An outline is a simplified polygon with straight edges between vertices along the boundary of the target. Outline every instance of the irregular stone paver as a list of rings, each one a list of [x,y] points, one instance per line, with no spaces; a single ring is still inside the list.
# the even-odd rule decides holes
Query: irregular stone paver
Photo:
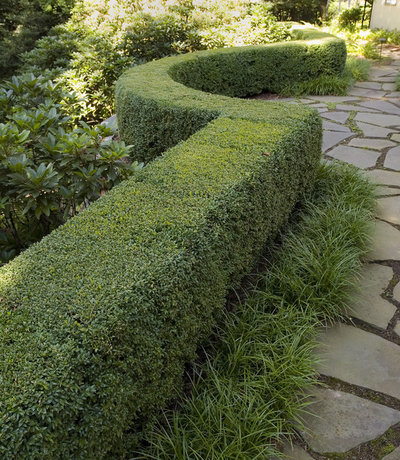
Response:
[[[383,90],[390,91],[395,91],[397,86],[396,83],[383,83],[382,88]]]
[[[283,449],[284,459],[291,460],[313,460],[313,459],[305,450],[300,447],[296,445],[292,445],[288,442],[285,442]],[[279,460],[276,456],[269,460]]]
[[[388,223],[380,221],[374,221],[372,233],[373,237],[372,246],[368,254],[368,258],[371,260],[400,260],[400,231],[396,229]]]
[[[347,133],[332,131],[323,131],[323,136],[322,151],[325,152],[332,147],[336,145],[343,140],[353,135],[352,133]]]
[[[361,88],[353,88],[349,93],[350,95],[371,98],[381,98],[385,96],[386,92],[387,91],[373,90]]]
[[[377,90],[381,90],[382,88],[382,84],[378,82],[365,81],[363,82],[356,82],[354,85],[354,87],[364,88]]]
[[[375,76],[377,77],[370,78],[370,80],[374,81],[383,82],[381,83],[388,82],[395,82],[395,76]]]
[[[389,134],[397,132],[396,130],[379,127],[372,124],[357,121],[356,124],[363,132],[364,137],[373,137],[386,138]]]
[[[364,169],[369,168],[375,166],[376,162],[380,155],[380,152],[359,148],[343,145],[339,145],[329,152],[329,156],[334,158],[354,165],[360,168]]]
[[[316,402],[310,406],[309,411],[317,414],[317,416],[307,415],[304,420],[309,431],[305,432],[304,436],[309,446],[315,451],[321,453],[345,452],[363,443],[371,440],[381,435],[393,425],[400,421],[400,412],[348,393],[326,389],[317,389],[311,399]]]
[[[354,101],[359,101],[360,99],[359,97],[349,96],[308,96],[309,99],[311,99],[323,102],[341,103],[345,102]]]
[[[291,446],[287,444],[284,449],[283,453],[286,455],[289,460],[313,460],[311,456],[303,449],[300,447],[295,445]]]
[[[324,130],[336,131],[343,132],[347,132],[347,133],[351,132],[350,128],[346,126],[339,124],[331,122],[332,121],[323,120],[322,125]]]
[[[370,71],[370,76],[377,76],[392,75],[394,71],[391,65],[380,65],[382,66],[372,68]]]
[[[368,123],[384,127],[398,126],[400,123],[400,116],[396,115],[377,114],[373,113],[366,113],[362,112],[357,114],[353,120]]]
[[[400,338],[400,322],[398,321],[394,329],[394,331]]]
[[[377,184],[386,185],[400,186],[400,174],[392,171],[387,171],[379,169],[380,170],[376,169],[376,170],[366,172],[367,176],[374,182]]]
[[[327,105],[324,103],[312,103],[314,104],[310,104],[309,107],[318,108],[327,108]]]
[[[336,110],[343,111],[351,111],[366,112],[370,112],[379,113],[379,111],[374,109],[365,107],[358,105],[351,105],[341,104],[337,104],[336,106]]]
[[[363,267],[358,285],[359,289],[358,291],[349,302],[349,314],[353,317],[358,318],[385,330],[396,311],[397,308],[379,295],[384,292],[393,276],[393,272],[391,268],[385,266],[373,264],[366,264]]]
[[[356,385],[387,394],[396,398],[400,398],[400,347],[395,344],[376,335],[349,325],[338,324],[330,328],[319,337],[320,344],[318,348],[318,353],[322,361],[318,366],[321,373],[341,380]]]
[[[399,114],[400,116],[400,108],[390,102],[385,101],[381,100],[378,101],[376,100],[372,101],[367,101],[361,102],[357,105],[359,105],[363,107],[385,112],[391,114]]]
[[[397,188],[380,186],[376,188],[376,194],[377,196],[388,195],[400,195],[400,189]]]
[[[380,139],[360,138],[355,138],[350,141],[348,145],[356,147],[363,147],[380,150],[384,148],[385,148],[396,145],[395,142],[385,139]]]
[[[398,300],[396,301],[400,302],[400,282],[394,287],[393,292],[393,299]]]
[[[369,80],[373,80],[376,77],[381,78],[389,76],[395,76],[396,74],[393,68],[392,68],[388,66],[381,66],[378,68],[371,68],[369,76]]]
[[[400,171],[400,146],[398,146],[391,149],[388,151],[384,162],[384,166],[388,168]]]
[[[396,224],[400,225],[400,197],[394,196],[396,197],[390,197],[380,198],[378,201],[378,206],[377,213],[378,217],[386,221]]]
[[[396,449],[388,455],[383,458],[382,460],[399,460],[400,458],[400,447]]]
[[[327,112],[322,115],[322,117],[326,118],[339,123],[345,123],[349,117],[350,114],[346,112],[333,111],[331,112]]]
[[[388,93],[390,94],[386,95],[386,97],[391,98],[400,98],[400,91],[395,91],[397,92]]]
[[[390,138],[392,140],[396,142],[400,142],[400,134],[398,133],[394,133],[396,134],[392,134]]]

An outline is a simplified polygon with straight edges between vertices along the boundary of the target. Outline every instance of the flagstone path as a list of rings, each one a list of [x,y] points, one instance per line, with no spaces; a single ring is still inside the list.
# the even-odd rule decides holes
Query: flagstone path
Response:
[[[371,179],[378,184],[378,206],[374,229],[374,240],[368,259],[364,264],[360,281],[360,289],[353,299],[348,320],[321,332],[318,352],[322,359],[319,369],[325,387],[317,389],[311,397],[314,403],[308,410],[313,413],[303,417],[307,430],[301,433],[294,446],[285,445],[285,454],[296,460],[317,459],[400,460],[400,92],[395,90],[395,79],[400,69],[400,56],[388,64],[374,66],[371,70],[369,81],[356,83],[347,97],[312,96],[301,99],[301,103],[317,108],[323,120],[323,149],[326,159],[335,159],[352,164],[364,170]]]

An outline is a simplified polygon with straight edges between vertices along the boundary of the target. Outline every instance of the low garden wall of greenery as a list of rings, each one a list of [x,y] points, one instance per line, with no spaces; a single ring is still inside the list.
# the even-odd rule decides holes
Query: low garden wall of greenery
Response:
[[[120,184],[80,214],[0,269],[0,457],[6,459],[122,458],[133,451],[137,438],[158,411],[168,403],[181,385],[184,366],[194,358],[197,346],[210,334],[223,310],[226,295],[253,266],[268,241],[274,238],[305,189],[311,186],[321,154],[321,120],[316,110],[302,106],[231,98],[277,89],[292,79],[310,79],[323,73],[334,74],[342,72],[346,55],[343,41],[325,35],[309,41],[203,52],[164,59],[130,69],[117,84],[117,112],[121,138],[134,145],[134,157],[153,161],[136,177]]]

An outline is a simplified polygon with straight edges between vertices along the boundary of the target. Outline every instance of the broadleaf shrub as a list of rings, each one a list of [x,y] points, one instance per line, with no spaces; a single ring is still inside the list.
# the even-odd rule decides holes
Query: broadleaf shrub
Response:
[[[75,95],[67,93],[58,85],[41,77],[32,75],[21,78],[14,77],[0,89],[0,262],[5,262],[64,222],[122,180],[127,179],[140,165],[127,162],[130,148],[123,143],[111,140],[103,141],[112,132],[104,126],[90,127],[82,121],[75,127],[79,113],[79,100]]]
[[[182,73],[197,56],[183,55],[140,66],[122,77],[118,85],[119,120],[126,140],[133,131],[134,113],[141,106],[141,123],[149,125],[136,145],[135,155],[148,159],[177,144],[143,169],[137,177],[128,179],[0,270],[0,364],[0,455],[4,458],[60,459],[65,458],[122,458],[132,451],[143,431],[181,386],[184,365],[194,359],[197,346],[208,337],[223,309],[226,295],[252,267],[263,249],[286,221],[297,200],[313,183],[320,160],[322,131],[321,120],[317,110],[303,106],[237,99],[204,93],[176,82],[167,74],[177,64]],[[256,72],[264,63],[261,49],[250,47],[246,50],[223,50],[206,54],[224,70],[227,56],[236,55],[238,66],[229,68],[243,83],[230,91],[225,81],[222,86],[231,95],[242,96],[247,82],[249,93],[261,90],[265,83],[256,83]],[[310,56],[317,61],[332,47],[319,44],[315,51],[311,43]],[[253,59],[253,81],[239,73]],[[281,46],[289,76],[293,72]],[[307,45],[293,44],[294,54]]]

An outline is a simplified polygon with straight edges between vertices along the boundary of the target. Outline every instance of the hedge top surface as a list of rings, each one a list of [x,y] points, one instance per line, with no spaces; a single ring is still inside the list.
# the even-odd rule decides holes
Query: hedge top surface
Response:
[[[296,81],[306,80],[312,76],[316,76],[321,72],[325,74],[339,74],[344,70],[346,53],[344,41],[330,34],[310,29],[300,29],[295,31],[300,40],[260,46],[234,47],[195,52],[165,58],[134,67],[123,74],[118,81],[117,100],[122,97],[119,93],[125,90],[134,92],[141,96],[157,100],[161,103],[172,104],[181,107],[213,109],[219,114],[234,115],[246,101],[232,99],[232,97],[243,97],[270,90],[269,85],[281,83],[291,75],[296,66]],[[330,47],[338,47],[341,52],[334,61],[328,62]],[[323,68],[307,60],[314,55],[321,60],[324,56],[327,65]],[[275,81],[263,80],[262,76],[267,73],[275,73]],[[213,66],[215,71],[207,74],[198,74],[204,67],[208,70]],[[201,81],[202,88],[196,88],[196,80]],[[283,59],[275,60],[281,54]],[[287,60],[288,50],[291,60]],[[259,101],[249,101],[251,105]],[[279,74],[284,68],[286,73]],[[306,68],[311,64],[312,68]],[[269,58],[270,62],[264,61]]]
[[[295,30],[295,35],[303,40],[267,45],[217,49],[170,57],[132,68],[123,74],[117,82],[116,97],[116,106],[120,135],[127,142],[133,145],[135,159],[150,160],[172,145],[187,138],[214,118],[221,117],[239,118],[274,123],[285,119],[301,117],[304,109],[287,108],[286,104],[233,98],[257,94],[263,91],[278,92],[290,84],[315,78],[321,75],[338,75],[343,72],[346,58],[346,47],[344,41],[326,33],[307,29]]]

